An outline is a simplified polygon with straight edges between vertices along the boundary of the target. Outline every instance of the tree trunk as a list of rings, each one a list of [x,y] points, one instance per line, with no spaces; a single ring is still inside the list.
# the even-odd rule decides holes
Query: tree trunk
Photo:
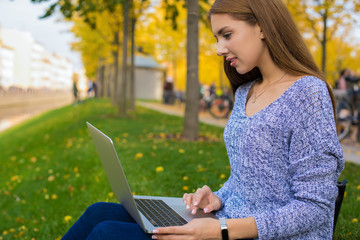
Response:
[[[115,72],[114,68],[114,64],[109,64],[108,67],[108,89],[109,97],[112,99],[116,98],[112,95],[116,94],[115,87],[115,76],[114,72]],[[116,106],[116,103],[113,105]]]
[[[127,64],[127,44],[128,32],[129,12],[129,5],[128,1],[124,1],[123,6],[123,15],[124,19],[123,32],[123,48],[122,67],[121,88],[120,95],[118,99],[118,111],[120,116],[126,116],[126,92]]]
[[[322,71],[326,74],[326,68],[327,46],[327,26],[328,10],[326,9],[323,16],[323,25],[324,25],[322,41],[321,43],[322,47],[322,63],[321,67]]]
[[[199,48],[198,31],[199,9],[198,0],[187,0],[187,66],[186,99],[186,103],[183,134],[184,138],[188,140],[195,140],[198,138],[199,126],[199,101],[200,95],[199,91],[198,70],[198,54]]]
[[[120,46],[119,37],[119,32],[115,32],[114,35],[113,45],[115,46],[115,50],[112,51],[113,59],[114,59],[113,66],[114,66],[113,71],[114,69],[113,76],[113,81],[114,85],[112,97],[113,104],[116,106],[118,102],[119,96],[119,89],[118,89],[120,84],[119,83],[119,44]]]
[[[104,82],[103,93],[104,93],[103,97],[107,98],[111,96],[110,89],[109,91],[110,87],[111,79],[110,77],[111,73],[111,65],[107,64],[105,65],[104,76]]]
[[[131,56],[130,75],[130,109],[134,111],[135,109],[135,63],[134,65],[135,59],[135,31],[136,19],[134,15],[131,20]]]
[[[97,86],[97,90],[98,96],[95,97],[104,97],[105,81],[105,77],[104,73],[105,73],[104,69],[105,69],[104,65],[101,64],[99,59],[99,62],[97,70],[96,82]]]

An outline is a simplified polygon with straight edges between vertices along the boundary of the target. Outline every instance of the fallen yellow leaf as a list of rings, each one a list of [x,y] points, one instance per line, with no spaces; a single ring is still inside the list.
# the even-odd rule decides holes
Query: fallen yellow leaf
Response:
[[[48,178],[48,181],[51,182],[55,180],[55,176],[54,175],[50,175]]]
[[[65,222],[69,222],[72,218],[70,215],[66,215],[64,218]]]
[[[165,169],[161,166],[157,166],[159,167],[156,167],[155,171],[158,172],[163,172],[164,170]]]
[[[137,153],[135,156],[135,160],[139,159],[143,157],[143,154],[141,153]]]

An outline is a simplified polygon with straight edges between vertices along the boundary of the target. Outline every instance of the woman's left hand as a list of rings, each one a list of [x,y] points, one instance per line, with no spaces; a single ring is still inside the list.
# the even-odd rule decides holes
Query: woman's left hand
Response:
[[[158,228],[153,231],[154,232],[153,239],[179,240],[190,239],[188,240],[211,239],[222,239],[221,235],[220,224],[219,220],[214,219],[210,218],[202,218],[198,219],[195,219],[185,225],[181,226],[177,226],[169,227]]]

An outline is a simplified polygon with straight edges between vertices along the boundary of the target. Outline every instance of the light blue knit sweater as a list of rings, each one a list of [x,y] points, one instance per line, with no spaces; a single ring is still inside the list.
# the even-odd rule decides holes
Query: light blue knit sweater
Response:
[[[253,116],[247,117],[245,113],[245,105],[248,92],[253,82],[242,85],[236,90],[234,108],[224,131],[224,138],[231,167],[231,175],[220,190],[214,193],[222,200],[222,208],[215,214],[229,218],[255,217],[259,239],[299,239],[303,240],[332,239],[334,211],[334,205],[337,194],[336,182],[344,166],[344,159],[342,150],[336,135],[332,103],[325,83],[316,77],[306,76],[296,81],[287,91],[271,104]]]

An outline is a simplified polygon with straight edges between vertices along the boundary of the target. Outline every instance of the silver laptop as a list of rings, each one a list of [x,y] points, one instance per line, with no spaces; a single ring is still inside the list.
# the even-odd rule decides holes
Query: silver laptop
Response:
[[[211,213],[204,213],[201,209],[194,216],[185,207],[182,198],[165,197],[145,196],[133,195],[125,175],[112,141],[109,137],[87,122],[88,128],[95,144],[96,149],[106,173],[109,182],[113,192],[118,201],[120,202],[136,222],[147,233],[152,233],[154,229],[158,227],[182,225],[185,224],[195,218],[200,218],[207,217],[216,218],[216,216]]]

